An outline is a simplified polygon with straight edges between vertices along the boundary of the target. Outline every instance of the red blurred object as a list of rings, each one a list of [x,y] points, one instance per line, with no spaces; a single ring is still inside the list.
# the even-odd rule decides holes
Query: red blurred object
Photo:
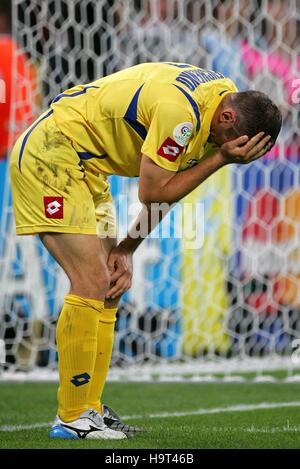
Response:
[[[10,144],[14,143],[20,133],[33,122],[36,117],[35,108],[35,102],[38,100],[36,71],[32,63],[20,49],[18,45],[10,35],[4,35],[0,37],[0,77],[5,83],[5,103],[0,103],[0,159],[6,158]],[[12,119],[10,117],[11,110],[13,110],[14,115]],[[10,129],[10,122],[13,122],[14,127]]]
[[[262,314],[260,313],[269,314],[275,314],[277,310],[273,303],[274,303],[272,296],[269,292],[255,292],[250,294],[246,300],[246,302],[250,307],[254,309],[257,314]]]
[[[264,242],[269,241],[271,234],[271,229],[274,223],[279,216],[280,212],[280,199],[268,191],[262,190],[256,193],[248,208],[246,216],[246,223],[243,229],[243,239],[245,240],[250,238],[257,241]]]

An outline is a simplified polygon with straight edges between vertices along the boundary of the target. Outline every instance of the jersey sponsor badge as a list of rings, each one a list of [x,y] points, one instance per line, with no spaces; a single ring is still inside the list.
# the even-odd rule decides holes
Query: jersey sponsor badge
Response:
[[[193,124],[189,122],[179,123],[174,129],[173,132],[173,137],[175,141],[178,145],[183,146],[183,147],[187,145],[193,133]]]
[[[47,218],[56,219],[62,219],[63,217],[63,197],[52,197],[44,196],[44,205],[45,215]]]
[[[163,143],[159,149],[158,148],[157,154],[169,160],[170,161],[174,162],[183,151],[184,147],[178,144],[172,139],[169,136]]]

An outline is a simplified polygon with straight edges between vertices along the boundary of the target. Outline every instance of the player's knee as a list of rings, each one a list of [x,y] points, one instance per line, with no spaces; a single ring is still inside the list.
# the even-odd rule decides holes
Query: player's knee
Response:
[[[110,275],[109,271],[105,265],[105,269],[104,267],[98,268],[95,265],[94,268],[90,269],[88,272],[86,279],[86,284],[89,285],[97,291],[98,290],[105,291],[106,294],[106,292],[109,288],[110,282]]]
[[[73,278],[71,278],[71,284],[73,292],[79,294],[81,296],[98,299],[102,299],[106,294],[109,288],[110,284],[110,274],[107,268],[100,267],[94,266],[87,269],[82,270],[79,272],[74,273]]]

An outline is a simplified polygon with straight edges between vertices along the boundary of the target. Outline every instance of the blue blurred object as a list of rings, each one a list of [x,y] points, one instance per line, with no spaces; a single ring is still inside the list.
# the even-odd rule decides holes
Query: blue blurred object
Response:
[[[206,50],[208,59],[210,63],[210,68],[215,71],[219,72],[233,80],[240,91],[246,90],[247,88],[246,69],[241,59],[240,46],[238,41],[228,37],[224,40],[224,36],[214,29],[207,28],[207,29],[201,36],[200,44]]]
[[[1,222],[3,210],[4,197],[5,183],[5,179],[7,167],[7,161],[5,160],[0,160],[0,224]]]

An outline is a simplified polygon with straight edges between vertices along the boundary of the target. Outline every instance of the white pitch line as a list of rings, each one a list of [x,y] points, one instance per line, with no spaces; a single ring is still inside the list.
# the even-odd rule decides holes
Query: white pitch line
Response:
[[[200,427],[199,431],[203,432],[212,433],[242,433],[240,432],[247,433],[253,434],[258,433],[266,434],[285,433],[300,433],[300,426],[290,426],[286,425],[281,427],[253,427],[255,426],[247,427]]]
[[[296,401],[292,402],[276,402],[272,403],[264,402],[256,404],[240,404],[232,406],[213,408],[209,409],[201,408],[196,410],[168,413],[169,412],[157,413],[153,413],[142,415],[133,415],[121,417],[125,420],[136,419],[163,418],[182,417],[187,416],[216,414],[220,413],[241,412],[260,410],[264,410],[280,408],[285,408],[300,407],[300,401]],[[6,431],[10,432],[40,428],[51,426],[53,422],[49,422],[47,423],[43,422],[29,425],[6,425],[0,426],[0,431]]]
[[[289,407],[300,407],[300,401],[295,401],[293,402],[286,402],[270,403],[264,402],[256,404],[240,404],[232,406],[223,407],[207,409],[200,409],[191,411],[187,411],[170,413],[165,412],[161,413],[155,413],[144,415],[123,416],[124,420],[127,419],[157,418],[176,417],[181,417],[193,415],[205,415],[221,413],[234,412],[242,412],[246,411],[259,410]]]
[[[23,425],[4,425],[0,427],[0,431],[15,432],[13,431],[29,430],[39,428],[48,427],[52,425],[53,425],[53,420],[52,422],[45,423],[47,422],[33,424]]]

